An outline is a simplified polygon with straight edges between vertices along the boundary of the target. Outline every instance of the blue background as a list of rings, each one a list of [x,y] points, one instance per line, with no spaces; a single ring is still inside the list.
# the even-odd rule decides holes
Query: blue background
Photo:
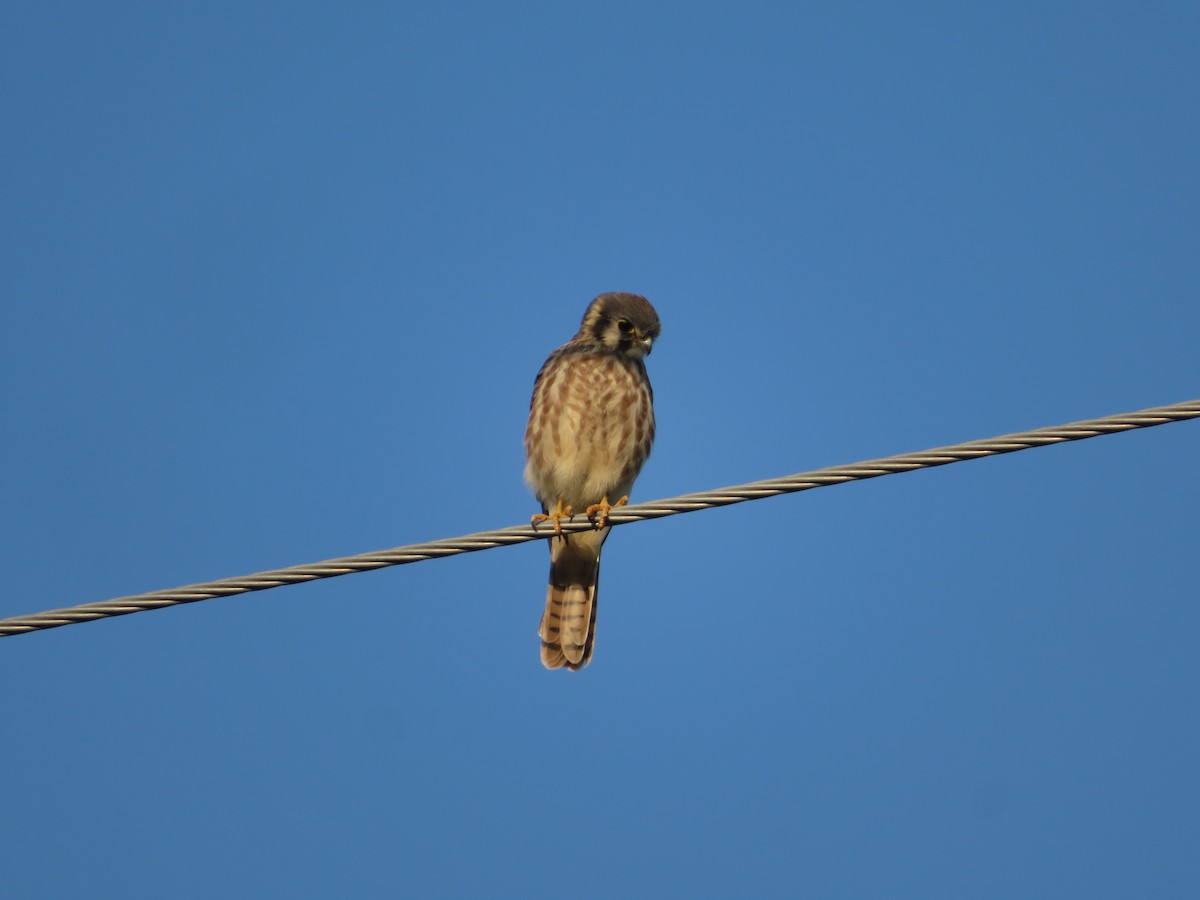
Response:
[[[7,2],[0,17],[0,188],[3,616],[515,524],[535,510],[521,479],[523,426],[534,373],[600,290],[646,293],[665,323],[651,363],[660,437],[633,499],[643,500],[1198,397],[1200,13],[1191,4],[73,3]],[[1196,470],[1200,425],[1187,423],[621,528],[607,544],[596,659],[582,675],[542,670],[535,631],[546,588],[547,549],[539,543],[18,637],[0,643],[3,897],[1091,897],[1180,896],[1194,888],[1200,821]]]

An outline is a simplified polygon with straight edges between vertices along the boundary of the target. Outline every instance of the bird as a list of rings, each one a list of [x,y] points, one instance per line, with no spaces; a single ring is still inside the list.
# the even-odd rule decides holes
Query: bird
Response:
[[[536,376],[524,442],[526,463],[523,477],[542,507],[532,519],[534,526],[549,521],[555,532],[549,538],[551,562],[545,609],[539,624],[542,664],[549,669],[582,670],[591,660],[594,646],[600,554],[611,527],[606,524],[611,510],[627,503],[633,484],[649,456],[655,435],[653,393],[644,362],[662,331],[658,313],[645,297],[630,292],[602,293],[589,303],[576,336],[550,354]],[[593,522],[594,530],[562,533],[561,522],[582,511]]]

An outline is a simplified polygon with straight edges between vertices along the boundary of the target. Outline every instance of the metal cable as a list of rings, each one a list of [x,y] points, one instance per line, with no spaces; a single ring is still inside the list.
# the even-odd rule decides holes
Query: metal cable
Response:
[[[1039,429],[841,466],[825,468],[793,475],[613,509],[608,522],[618,525],[853,481],[910,471],[1200,417],[1200,399]],[[547,537],[550,527],[522,525],[430,542],[163,590],[0,620],[1,637],[193,602],[520,543]],[[582,531],[592,527],[586,518],[578,516],[561,524],[564,532]]]

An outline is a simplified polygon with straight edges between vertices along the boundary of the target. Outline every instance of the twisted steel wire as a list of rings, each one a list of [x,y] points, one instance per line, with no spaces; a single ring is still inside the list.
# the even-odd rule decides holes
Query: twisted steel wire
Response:
[[[609,524],[619,525],[854,481],[932,467],[1200,417],[1200,399],[1038,429],[841,466],[829,467],[788,476],[616,508],[609,515]],[[293,584],[520,543],[549,536],[550,526],[521,525],[397,548],[129,596],[0,620],[0,637]],[[584,516],[562,522],[563,532],[583,531],[594,526]]]

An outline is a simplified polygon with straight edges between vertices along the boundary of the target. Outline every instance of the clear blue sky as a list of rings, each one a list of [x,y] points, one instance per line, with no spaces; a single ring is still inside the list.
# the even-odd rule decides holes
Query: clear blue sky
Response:
[[[1200,12],[1188,4],[74,3],[7,2],[0,16],[0,258],[3,616],[514,524],[535,511],[521,478],[521,438],[533,376],[600,290],[646,293],[665,325],[651,362],[660,438],[634,494],[640,500],[1200,397]],[[1187,423],[617,529],[607,545],[595,662],[579,676],[541,669],[535,632],[545,592],[547,548],[527,545],[0,641],[3,897],[845,897],[1177,897],[1194,888],[1200,819],[1197,560],[1200,424]]]

